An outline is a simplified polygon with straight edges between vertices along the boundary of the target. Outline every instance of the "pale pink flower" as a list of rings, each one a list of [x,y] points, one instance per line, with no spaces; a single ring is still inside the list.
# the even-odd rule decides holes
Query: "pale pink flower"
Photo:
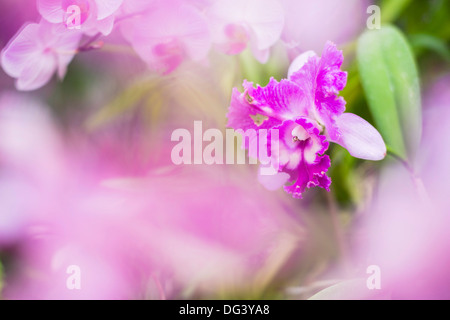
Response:
[[[17,79],[16,86],[18,90],[35,90],[47,84],[56,71],[61,80],[66,74],[68,64],[71,62],[76,53],[82,34],[75,30],[66,30],[62,25],[54,25],[42,19],[39,24],[31,23],[25,25],[1,52],[1,64],[4,70],[8,75]]]
[[[79,21],[81,30],[88,35],[93,35],[98,32],[107,35],[112,31],[114,24],[114,14],[119,9],[123,2],[123,0],[38,0],[37,3],[38,9],[43,18],[52,23],[61,24],[68,26],[73,24],[72,17],[73,13],[78,14],[78,12],[72,10],[73,6],[79,7],[80,12]]]
[[[176,69],[182,62],[188,59],[195,61],[202,61],[208,54],[210,47],[210,38],[207,24],[205,19],[196,8],[181,1],[171,0],[159,2],[150,10],[146,10],[130,19],[126,19],[122,23],[121,29],[125,37],[132,45],[137,54],[148,64],[149,68],[163,74],[169,73]]]
[[[288,47],[291,58],[307,50],[321,51],[324,43],[327,41],[332,41],[340,46],[356,37],[358,33],[366,27],[366,20],[368,16],[366,12],[370,2],[365,0],[348,0],[344,1],[326,0],[317,0],[313,1],[305,0],[279,0],[285,11],[285,25],[283,30],[282,39]]]
[[[212,39],[220,51],[231,55],[240,53],[249,46],[256,59],[263,63],[267,62],[270,52],[270,48],[279,40],[284,24],[284,13],[282,8],[276,0],[216,0],[207,10],[207,15],[211,30]]]
[[[424,134],[421,145],[421,151],[414,173],[399,164],[386,168],[382,173],[373,204],[365,215],[368,238],[367,244],[357,243],[360,250],[359,260],[362,265],[379,265],[381,272],[381,284],[383,292],[392,299],[450,299],[449,287],[450,277],[448,271],[450,267],[450,239],[448,229],[450,221],[450,206],[448,191],[450,153],[443,143],[450,134],[450,96],[447,89],[450,83],[450,77],[446,76],[425,93],[424,106]]]
[[[144,174],[139,169],[144,146],[124,141],[120,133],[108,132],[89,138],[97,141],[94,145],[74,133],[64,138],[63,150],[61,146],[62,138],[45,109],[31,100],[24,100],[16,95],[6,95],[0,102],[0,208],[0,247],[14,248],[9,259],[18,267],[5,272],[6,285],[1,296],[10,299],[110,299],[179,297],[177,292],[186,288],[202,293],[215,294],[218,288],[237,285],[238,289],[250,287],[257,270],[273,268],[272,259],[281,253],[287,258],[296,247],[304,235],[298,216],[286,213],[286,209],[293,213],[297,210],[293,205],[269,196],[266,190],[245,183],[253,172],[231,171],[226,166],[181,168],[170,166],[146,164]],[[67,271],[70,266],[78,266],[81,272],[81,290],[72,290],[65,285],[70,276]],[[113,143],[105,147],[105,134],[114,135]],[[133,142],[145,139],[139,134],[133,137]]]
[[[10,92],[1,92],[0,97],[0,200],[2,209],[0,215],[0,247],[13,243],[25,235],[27,226],[42,217],[35,211],[43,199],[42,195],[52,187],[61,178],[62,170],[61,162],[62,150],[62,145],[57,132],[45,107],[41,104],[29,98]]]

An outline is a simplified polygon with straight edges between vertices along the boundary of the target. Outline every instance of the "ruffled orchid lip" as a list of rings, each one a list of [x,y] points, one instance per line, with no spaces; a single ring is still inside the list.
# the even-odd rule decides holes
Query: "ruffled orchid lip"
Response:
[[[281,172],[285,172],[289,174],[289,184],[285,186],[285,190],[296,198],[301,198],[306,188],[317,186],[329,190],[329,186],[332,181],[325,175],[330,165],[329,157],[325,153],[329,145],[325,136],[321,135],[315,124],[307,118],[301,117],[294,121],[290,120],[286,121],[279,127],[281,140],[280,141],[280,152],[279,157]]]

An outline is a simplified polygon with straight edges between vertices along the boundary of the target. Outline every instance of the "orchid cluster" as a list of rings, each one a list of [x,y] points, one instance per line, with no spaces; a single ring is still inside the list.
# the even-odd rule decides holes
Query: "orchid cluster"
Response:
[[[1,64],[7,74],[17,79],[16,87],[20,90],[34,90],[46,85],[56,71],[61,80],[65,75],[69,64],[77,53],[100,48],[103,42],[96,42],[101,37],[110,35],[117,27],[140,58],[147,63],[150,69],[164,75],[174,71],[185,59],[204,63],[212,46],[225,54],[235,55],[249,47],[259,62],[265,62],[269,59],[270,49],[280,38],[284,23],[283,9],[278,0],[218,0],[214,1],[172,0],[37,0],[37,7],[41,17],[39,22],[28,23],[23,26],[1,53]],[[82,37],[87,38],[85,43],[81,45]]]
[[[303,53],[294,60],[289,69],[288,79],[284,79],[279,82],[272,78],[266,87],[254,87],[252,82],[243,81],[244,93],[239,92],[235,87],[232,95],[232,99],[228,115],[228,127],[245,130],[252,129],[275,129],[279,131],[279,143],[276,148],[271,143],[267,144],[267,152],[272,156],[272,169],[277,171],[271,176],[260,176],[261,182],[271,189],[276,189],[287,183],[284,189],[296,198],[301,198],[305,189],[318,186],[328,190],[332,181],[326,174],[330,164],[330,157],[324,154],[332,141],[347,149],[353,157],[370,160],[382,160],[386,154],[386,146],[381,136],[375,128],[363,119],[353,113],[345,113],[345,100],[337,95],[345,88],[348,74],[342,71],[343,55],[332,42],[325,45],[321,58],[311,51]]]

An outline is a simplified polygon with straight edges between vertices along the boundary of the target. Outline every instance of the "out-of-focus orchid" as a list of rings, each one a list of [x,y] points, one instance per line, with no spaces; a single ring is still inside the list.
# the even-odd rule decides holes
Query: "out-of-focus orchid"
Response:
[[[24,236],[26,228],[29,224],[42,218],[35,210],[44,199],[42,195],[61,178],[62,170],[60,159],[62,155],[62,144],[45,107],[32,99],[24,97],[12,92],[1,92],[0,97],[0,200],[2,204],[2,210],[0,214],[0,247],[10,245]]]
[[[450,135],[450,96],[446,89],[450,83],[450,77],[446,76],[425,93],[424,106],[424,138],[421,142],[419,157],[415,171],[400,164],[392,164],[381,171],[375,196],[360,217],[359,221],[353,226],[360,229],[354,239],[354,260],[357,264],[356,272],[362,271],[362,277],[367,279],[366,268],[376,266],[379,270],[378,276],[380,287],[376,290],[369,290],[364,280],[358,293],[352,288],[336,297],[321,293],[321,298],[330,299],[336,298],[341,299],[349,298],[356,299],[375,299],[381,295],[383,299],[449,299],[448,285],[450,278],[448,271],[450,264],[448,252],[450,248],[450,240],[448,230],[450,219],[448,207],[449,203],[447,187],[450,176],[450,171],[446,169],[450,160],[450,153],[442,145],[441,137]],[[436,126],[438,120],[440,125]]]
[[[340,2],[329,0],[318,0],[314,1],[302,0],[279,0],[285,12],[285,24],[283,29],[282,38],[288,48],[289,54],[292,58],[307,50],[312,50],[319,52],[322,48],[324,43],[329,40],[341,45],[357,36],[359,32],[366,27],[366,11],[371,1],[361,0],[351,0]],[[306,32],[309,30],[314,30],[314,32]]]
[[[67,27],[79,27],[86,35],[93,35],[99,32],[107,36],[112,31],[114,24],[114,13],[119,9],[122,4],[123,0],[38,0],[37,3],[38,9],[43,18],[52,23],[63,24]],[[74,26],[74,23],[80,24]]]
[[[100,141],[94,148],[88,143],[81,145],[90,152],[82,153],[71,144],[73,137],[66,137],[63,150],[60,133],[56,129],[49,114],[36,102],[13,94],[5,94],[0,99],[0,198],[3,208],[0,213],[0,248],[13,248],[11,259],[21,267],[6,272],[7,284],[1,295],[9,299],[109,299],[177,297],[180,287],[213,294],[220,288],[239,289],[251,285],[250,278],[267,266],[271,268],[271,256],[283,252],[287,258],[303,236],[303,229],[299,220],[286,213],[286,205],[268,197],[266,190],[241,183],[245,178],[242,172],[233,173],[223,166],[218,176],[218,168],[211,167],[180,171],[172,167],[155,168],[147,167],[146,174],[132,175],[139,163],[121,165],[121,158],[131,151],[117,142],[105,152]],[[80,291],[68,285],[72,265],[80,270]]]
[[[125,37],[132,45],[134,49],[143,60],[148,64],[149,68],[163,74],[169,73],[176,69],[181,63],[187,59],[195,61],[202,61],[207,55],[211,45],[210,37],[207,24],[205,19],[195,7],[178,0],[170,0],[168,1],[156,2],[157,6],[152,6],[152,10],[143,10],[140,15],[139,12],[132,18],[122,22],[121,30]],[[145,5],[137,3],[137,8],[146,9]],[[152,1],[149,5],[153,5]]]
[[[306,188],[318,186],[328,189],[331,182],[326,173],[331,162],[324,153],[328,148],[328,141],[334,142],[346,147],[353,156],[370,160],[382,160],[386,153],[386,147],[380,134],[368,122],[353,114],[345,113],[345,100],[337,95],[346,85],[346,73],[340,70],[343,59],[342,53],[331,43],[327,43],[321,58],[310,52],[298,57],[291,66],[289,79],[278,82],[272,78],[266,87],[253,87],[252,83],[244,81],[244,93],[234,89],[228,117],[228,126],[237,129],[275,129],[279,130],[280,143],[278,151],[268,144],[268,151],[279,165],[278,174],[283,173],[284,179],[276,179],[264,178],[270,189],[277,188],[270,181],[275,181],[280,186],[289,180],[294,184],[284,187],[286,191],[299,198]],[[263,120],[257,123],[253,120],[257,116]]]
[[[8,75],[17,79],[16,86],[18,90],[34,90],[44,86],[51,78],[56,71],[61,80],[65,75],[68,65],[76,54],[79,42],[81,38],[82,34],[76,30],[67,30],[61,25],[52,24],[42,19],[39,24],[31,23],[24,26],[1,52],[1,63],[3,68]]]
[[[270,0],[216,0],[207,10],[207,16],[211,29],[211,33],[213,41],[221,51],[227,54],[237,54],[241,52],[249,45],[255,57],[264,64],[269,59],[270,48],[279,40],[284,23],[284,12],[278,1]]]

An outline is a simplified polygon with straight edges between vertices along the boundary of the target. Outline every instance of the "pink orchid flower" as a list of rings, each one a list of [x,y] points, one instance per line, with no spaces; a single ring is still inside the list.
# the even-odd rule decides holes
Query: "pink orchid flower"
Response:
[[[270,189],[275,189],[290,181],[291,183],[283,188],[297,198],[301,198],[305,189],[318,186],[328,190],[332,181],[325,175],[330,165],[330,158],[323,153],[328,149],[329,141],[342,145],[355,157],[370,160],[382,160],[386,154],[386,147],[382,138],[376,129],[363,119],[351,113],[345,113],[345,100],[337,95],[346,85],[347,74],[340,70],[343,59],[342,53],[331,43],[327,43],[320,59],[314,53],[308,52],[298,57],[291,66],[288,79],[284,79],[279,82],[272,79],[266,87],[254,86],[245,80],[243,94],[234,88],[228,116],[228,127],[245,130],[276,129],[279,133],[278,148],[274,148],[271,143],[267,144],[268,153],[272,158],[272,167],[275,162],[277,167],[275,176],[260,177],[260,182]],[[255,115],[264,120],[255,123]]]
[[[148,64],[149,68],[163,74],[167,74],[173,71],[184,61],[188,59],[195,61],[202,61],[207,55],[211,46],[209,33],[206,21],[205,19],[196,8],[181,1],[171,0],[160,2],[150,10],[145,10],[131,19],[123,20],[121,29],[124,36],[132,45],[137,54]]]
[[[344,113],[345,109],[345,99],[336,95],[345,87],[347,80],[347,73],[340,70],[343,62],[343,56],[333,43],[329,42],[326,45],[320,58],[314,52],[309,51],[300,55],[294,60],[289,69],[288,75],[289,79],[301,87],[308,88],[309,92],[314,103],[312,104],[313,108],[309,108],[310,116],[316,120],[319,125],[325,127],[328,140],[335,143],[339,144],[348,150],[351,155],[358,158],[369,160],[380,160],[384,158],[386,154],[386,147],[382,138],[376,129],[365,120],[354,114],[350,113]]]
[[[78,47],[82,34],[76,30],[67,30],[60,25],[52,24],[42,19],[39,24],[31,23],[26,25],[14,36],[6,47],[1,51],[1,64],[4,70],[8,75],[17,79],[16,84],[17,89],[25,91],[38,89],[50,81],[52,76],[56,71],[60,79],[65,76],[68,64],[72,61]]]
[[[280,38],[284,23],[284,12],[278,1],[270,0],[219,0],[214,2],[207,10],[213,41],[222,52],[232,55],[242,52],[249,45],[256,59],[263,63],[267,62],[269,55],[269,50]]]
[[[285,11],[285,23],[281,38],[287,47],[289,55],[292,59],[306,50],[314,50],[318,52],[323,49],[323,43],[329,40],[339,45],[345,44],[355,38],[366,26],[366,20],[368,16],[366,12],[368,7],[372,1],[364,0],[348,0],[344,1],[324,0],[317,0],[313,1],[305,0],[279,0]],[[307,30],[314,30],[314,32],[307,32]]]
[[[111,34],[114,24],[114,13],[119,9],[123,2],[123,0],[37,0],[38,9],[43,18],[50,22],[59,24],[62,23],[68,27],[78,27],[86,34],[93,35],[99,32],[105,35]],[[76,23],[79,25],[72,25]]]

